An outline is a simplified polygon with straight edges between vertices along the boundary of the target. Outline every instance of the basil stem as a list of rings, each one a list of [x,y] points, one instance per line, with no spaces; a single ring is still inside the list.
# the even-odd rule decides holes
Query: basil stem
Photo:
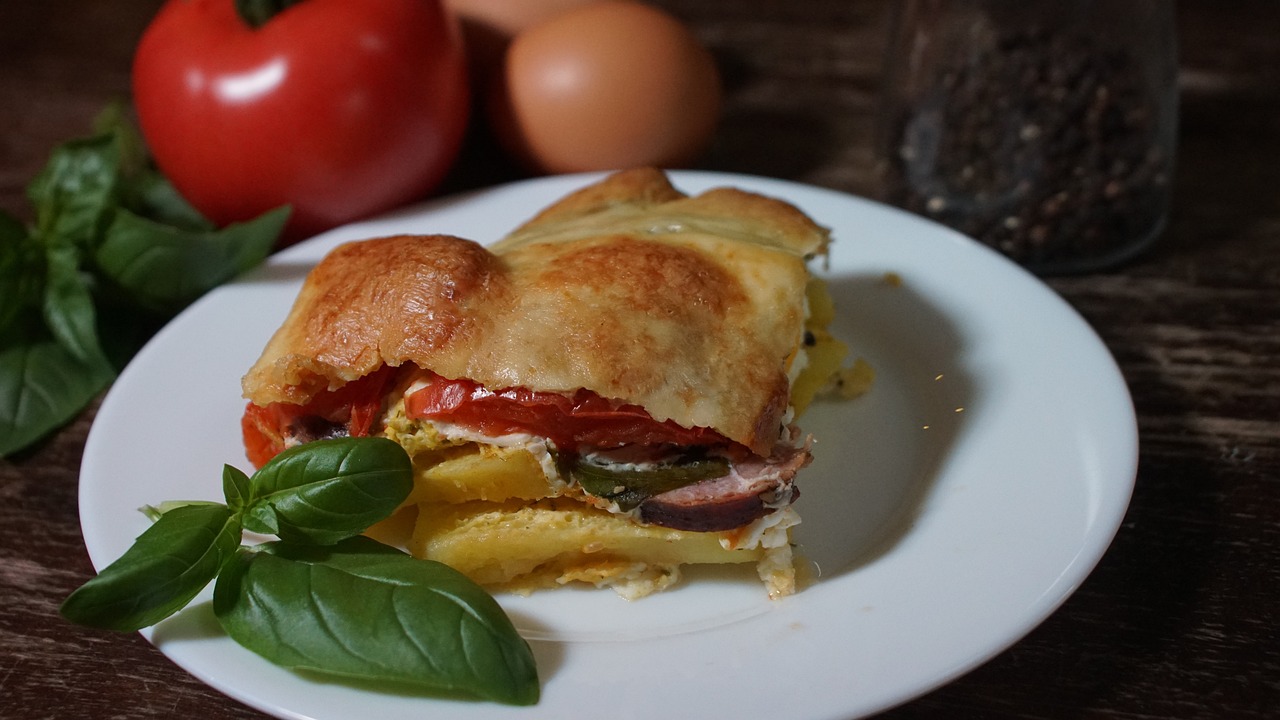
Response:
[[[240,552],[219,578],[214,590],[214,611],[227,633],[241,645],[279,665],[329,676],[437,692],[458,693],[523,706],[537,702],[540,690],[532,652],[494,599],[462,574],[442,564],[418,559],[365,537],[353,537],[328,548],[277,543]]]
[[[316,441],[297,446],[278,454],[251,477],[243,517],[244,527],[250,531],[276,535],[283,541],[327,545],[358,534],[391,514],[407,498],[413,487],[413,469],[411,460],[401,446],[385,438],[352,438],[348,437]]]
[[[165,512],[139,537],[126,553],[70,595],[59,609],[63,616],[78,624],[118,631],[134,631],[155,624],[183,608],[215,577],[240,544],[241,528],[233,513],[224,506],[216,504],[197,504],[177,507]]]
[[[163,515],[175,509],[192,505],[198,505],[221,506],[221,503],[209,501],[165,501],[155,505],[144,505],[138,509],[141,513],[153,522],[157,520]]]

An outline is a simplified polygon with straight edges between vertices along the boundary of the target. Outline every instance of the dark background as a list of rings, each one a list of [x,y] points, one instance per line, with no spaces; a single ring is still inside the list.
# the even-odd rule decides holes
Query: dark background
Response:
[[[1076,594],[1038,629],[990,662],[955,682],[885,715],[889,718],[1270,718],[1280,705],[1280,648],[1277,618],[1280,569],[1280,85],[1280,7],[1267,0],[1179,2],[1182,109],[1174,209],[1169,227],[1153,252],[1119,270],[1047,281],[1092,323],[1117,359],[1131,387],[1138,413],[1142,445],[1138,481],[1131,508],[1110,551]],[[137,635],[115,636],[75,628],[57,617],[57,604],[92,573],[79,532],[76,488],[81,451],[95,412],[90,408],[63,430],[16,457],[0,460],[0,718],[257,718],[262,716],[190,678]],[[879,0],[663,0],[717,53],[729,93],[720,133],[700,168],[782,177],[874,197],[879,190],[872,167],[874,126],[890,3]],[[23,189],[58,142],[84,134],[95,114],[111,100],[127,97],[131,49],[159,2],[152,0],[13,2],[0,3],[0,208],[29,220]],[[520,177],[477,134],[446,191]],[[803,677],[785,683],[803,694]]]

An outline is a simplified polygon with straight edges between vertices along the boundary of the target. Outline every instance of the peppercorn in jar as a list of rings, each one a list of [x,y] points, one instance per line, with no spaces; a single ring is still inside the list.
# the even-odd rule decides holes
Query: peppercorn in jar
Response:
[[[1161,0],[1059,2],[996,0],[907,0],[899,5],[889,52],[880,142],[886,201],[949,226],[995,248],[1034,272],[1047,275],[1104,269],[1135,257],[1161,233],[1169,210],[1177,115],[1175,34],[1172,2]]]

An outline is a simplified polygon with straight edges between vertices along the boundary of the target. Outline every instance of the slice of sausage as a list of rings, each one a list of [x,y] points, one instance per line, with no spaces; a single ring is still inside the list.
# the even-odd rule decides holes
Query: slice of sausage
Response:
[[[800,493],[793,483],[795,475],[810,462],[812,457],[807,444],[803,447],[783,449],[767,459],[755,458],[733,463],[729,474],[719,478],[706,480],[651,497],[638,506],[641,520],[648,523],[680,530],[710,532],[729,530],[741,527],[795,501]]]

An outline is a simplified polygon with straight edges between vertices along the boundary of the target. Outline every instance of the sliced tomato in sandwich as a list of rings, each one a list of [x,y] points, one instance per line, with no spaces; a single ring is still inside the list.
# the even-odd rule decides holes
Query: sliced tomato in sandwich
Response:
[[[669,420],[659,422],[641,407],[612,401],[583,388],[569,395],[509,387],[495,391],[467,379],[449,379],[428,373],[406,397],[406,415],[412,419],[427,419],[455,424],[475,433],[493,437],[524,433],[546,438],[562,451],[575,452],[584,447],[607,449],[630,445],[695,447],[733,445],[722,434],[707,428],[687,428]],[[305,405],[274,403],[264,407],[249,403],[242,419],[242,432],[250,461],[259,467],[292,444],[318,438],[345,435],[354,437],[367,436],[383,411],[385,394],[395,375],[395,368],[388,367],[331,392],[322,393]]]
[[[615,448],[627,445],[673,445],[687,447],[731,444],[722,434],[707,428],[686,428],[672,421],[657,421],[641,407],[612,401],[588,390],[580,389],[570,395],[517,388],[491,390],[467,379],[448,379],[432,374],[424,385],[406,396],[406,415],[412,419],[425,419],[453,423],[490,437],[524,433],[547,438],[561,451],[576,452],[581,448]]]

